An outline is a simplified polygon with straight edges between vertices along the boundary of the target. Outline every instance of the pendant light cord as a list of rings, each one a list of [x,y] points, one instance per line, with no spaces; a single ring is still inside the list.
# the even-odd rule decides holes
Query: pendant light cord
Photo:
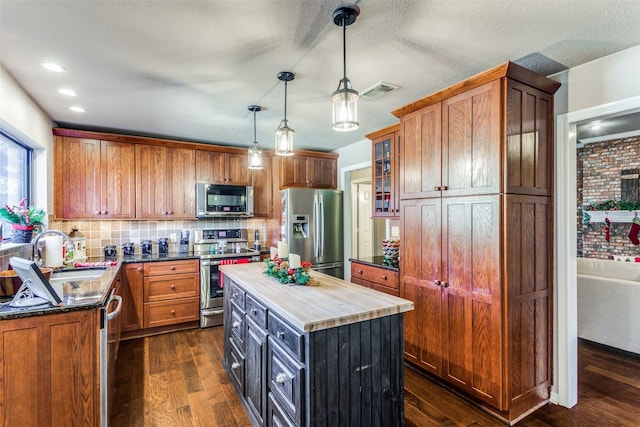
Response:
[[[287,85],[288,81],[286,79],[285,81],[285,90],[284,109],[284,119],[286,125],[287,117]]]
[[[347,90],[346,59],[346,30],[345,17],[342,18],[343,36],[343,80],[345,91]]]
[[[254,142],[257,142],[256,122],[256,112],[254,109],[253,113],[254,135]]]

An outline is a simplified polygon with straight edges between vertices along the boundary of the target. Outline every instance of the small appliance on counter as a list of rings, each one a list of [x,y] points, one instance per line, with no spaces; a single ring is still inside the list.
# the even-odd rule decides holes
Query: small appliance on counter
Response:
[[[145,240],[141,241],[141,253],[143,256],[148,255],[152,255],[152,241],[150,240]]]
[[[135,244],[132,242],[128,242],[123,244],[122,248],[124,257],[133,257],[135,252]]]
[[[87,260],[86,249],[86,239],[84,235],[79,231],[77,227],[72,227],[72,231],[68,234],[74,246],[73,257],[73,262],[83,262]]]
[[[179,240],[178,251],[180,253],[188,253],[189,251],[189,237],[190,233],[187,229],[183,232],[180,232],[180,236]]]
[[[167,238],[159,238],[157,244],[158,242],[158,254],[161,255],[167,255],[169,251],[169,239]]]
[[[104,258],[108,260],[115,259],[117,255],[116,252],[116,246],[114,245],[108,245],[104,247]]]

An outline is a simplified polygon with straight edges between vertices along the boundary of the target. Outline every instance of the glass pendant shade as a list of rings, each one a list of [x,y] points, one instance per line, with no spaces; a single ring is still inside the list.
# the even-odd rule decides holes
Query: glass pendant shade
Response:
[[[358,92],[351,88],[349,80],[346,78],[346,84],[344,80],[341,80],[339,88],[332,94],[333,112],[333,120],[332,129],[336,131],[352,131],[358,129],[359,126],[357,114],[357,101],[359,96]]]
[[[275,134],[275,154],[281,156],[294,156],[293,146],[293,142],[295,131],[288,126],[288,121],[285,119],[283,119],[280,124],[280,125]]]
[[[262,107],[255,105],[251,105],[247,108],[253,112],[254,137],[254,141],[248,150],[248,169],[262,169],[263,167],[262,159],[263,151],[260,147],[257,140],[256,131],[256,112],[261,111]]]
[[[263,169],[262,156],[263,152],[260,148],[256,140],[248,150],[248,169]]]

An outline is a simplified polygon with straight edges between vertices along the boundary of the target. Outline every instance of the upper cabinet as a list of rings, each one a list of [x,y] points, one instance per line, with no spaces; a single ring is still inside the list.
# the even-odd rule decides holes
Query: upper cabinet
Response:
[[[136,186],[139,190],[136,199],[136,218],[181,219],[195,219],[195,150],[189,149],[138,144],[136,144]]]
[[[329,153],[323,153],[304,151],[296,151],[294,156],[280,157],[280,188],[299,187],[322,188],[333,189],[337,189],[337,161],[338,155]]]
[[[196,150],[196,182],[232,185],[251,185],[251,174],[248,168],[248,158],[246,150],[242,152],[226,152],[214,151]]]
[[[372,174],[374,189],[374,196],[372,217],[397,217],[399,213],[398,182],[399,168],[400,127],[399,123],[369,134],[365,136],[372,141],[372,161],[373,169]]]
[[[252,184],[254,188],[254,217],[270,218],[273,213],[274,197],[273,184],[273,177],[274,173],[273,168],[273,156],[263,155],[262,161],[263,163],[263,168],[259,169],[251,170]]]
[[[403,141],[400,151],[403,166],[400,175],[400,199],[488,194],[501,192],[548,196],[552,195],[553,141],[553,112],[551,107],[553,95],[559,84],[549,79],[544,80],[534,73],[512,63],[507,63],[426,97],[393,112],[401,121]]]
[[[55,136],[54,149],[54,161],[56,166],[54,170],[54,210],[57,218],[100,219],[130,219],[135,217],[134,145],[129,143],[97,140],[85,138]]]

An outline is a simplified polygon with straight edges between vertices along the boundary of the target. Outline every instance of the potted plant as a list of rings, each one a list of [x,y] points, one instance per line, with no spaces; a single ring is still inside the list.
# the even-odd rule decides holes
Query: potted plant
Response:
[[[10,206],[8,204],[0,208],[0,217],[12,225],[13,232],[13,242],[18,243],[30,243],[34,229],[39,231],[42,227],[46,214],[43,210],[32,206],[27,206],[27,199],[24,197],[18,205]]]

